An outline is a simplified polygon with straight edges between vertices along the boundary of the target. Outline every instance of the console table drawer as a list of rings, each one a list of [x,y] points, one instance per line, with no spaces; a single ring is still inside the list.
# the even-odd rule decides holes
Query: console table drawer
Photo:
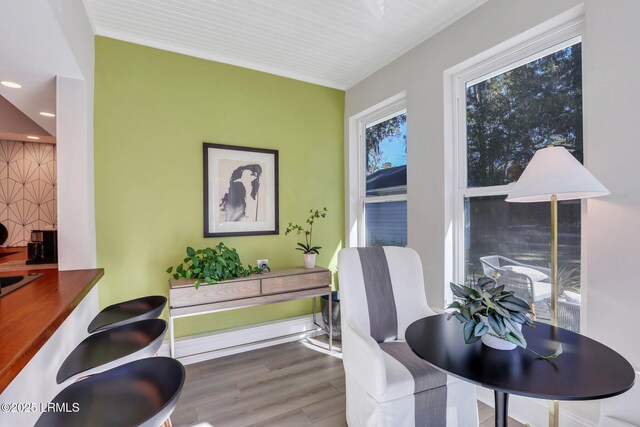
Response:
[[[331,284],[331,273],[328,271],[322,271],[305,274],[301,274],[290,276],[275,277],[262,279],[262,294],[269,294],[286,292],[327,286]]]
[[[229,281],[211,285],[202,284],[197,290],[193,286],[177,287],[170,288],[170,306],[173,308],[205,304],[260,296],[260,279],[255,280]]]

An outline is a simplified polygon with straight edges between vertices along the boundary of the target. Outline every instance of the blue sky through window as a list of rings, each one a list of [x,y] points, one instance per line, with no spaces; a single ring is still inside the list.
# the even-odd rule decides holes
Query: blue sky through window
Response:
[[[366,132],[367,142],[367,174],[369,175],[377,171],[394,167],[406,165],[406,122],[403,114],[401,115],[368,127]]]
[[[396,136],[388,137],[382,140],[380,144],[380,149],[382,156],[382,163],[390,163],[392,167],[406,165],[406,123],[403,123],[400,127],[401,131],[400,135]]]

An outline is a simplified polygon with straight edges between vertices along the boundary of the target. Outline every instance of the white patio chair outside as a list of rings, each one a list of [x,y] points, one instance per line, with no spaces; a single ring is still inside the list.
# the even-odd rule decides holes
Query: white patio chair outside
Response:
[[[498,255],[492,255],[479,258],[483,268],[484,274],[488,277],[494,278],[498,276],[496,281],[499,285],[504,284],[507,289],[514,291],[517,296],[530,303],[534,303],[551,297],[551,285],[549,277],[551,273],[550,269],[533,265],[526,264]]]
[[[577,333],[579,332],[580,322],[580,312],[581,298],[580,294],[573,292],[567,291],[558,299],[558,325],[561,327]]]

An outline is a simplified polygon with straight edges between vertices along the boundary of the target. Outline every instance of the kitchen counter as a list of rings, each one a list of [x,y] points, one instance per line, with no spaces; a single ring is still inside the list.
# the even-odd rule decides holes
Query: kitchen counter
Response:
[[[27,269],[32,270],[53,269],[57,269],[58,265],[56,264],[33,264],[27,265],[26,261],[28,258],[27,251],[27,247],[2,247],[0,250],[0,273]]]
[[[103,269],[96,269],[61,271],[54,269],[36,269],[23,265],[21,270],[12,269],[11,273],[3,272],[1,276],[26,275],[31,272],[43,273],[42,277],[25,286],[10,293],[0,299],[0,394],[4,390],[38,351],[48,340],[104,274]]]

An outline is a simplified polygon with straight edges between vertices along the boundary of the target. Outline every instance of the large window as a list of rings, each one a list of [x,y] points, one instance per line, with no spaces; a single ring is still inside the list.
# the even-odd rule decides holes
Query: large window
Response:
[[[384,245],[407,246],[407,166],[406,111],[402,109],[379,119],[368,122],[363,122],[364,132],[364,142],[363,146],[366,162],[364,194],[362,195],[364,242],[365,246],[380,246]]]
[[[457,280],[471,282],[482,276],[492,276],[533,304],[537,321],[548,321],[550,300],[550,220],[549,203],[518,204],[504,202],[512,183],[516,182],[536,151],[550,144],[564,146],[579,160],[583,161],[581,43],[577,36],[549,46],[529,47],[513,56],[510,65],[508,57],[492,70],[486,66],[458,77],[457,175],[455,264]],[[559,203],[559,320],[562,326],[578,331],[579,326],[581,205],[579,200]]]
[[[380,246],[384,245],[407,246],[407,126],[404,94],[400,94],[350,118],[350,138],[348,168],[349,185],[348,236],[348,244],[352,246]]]

